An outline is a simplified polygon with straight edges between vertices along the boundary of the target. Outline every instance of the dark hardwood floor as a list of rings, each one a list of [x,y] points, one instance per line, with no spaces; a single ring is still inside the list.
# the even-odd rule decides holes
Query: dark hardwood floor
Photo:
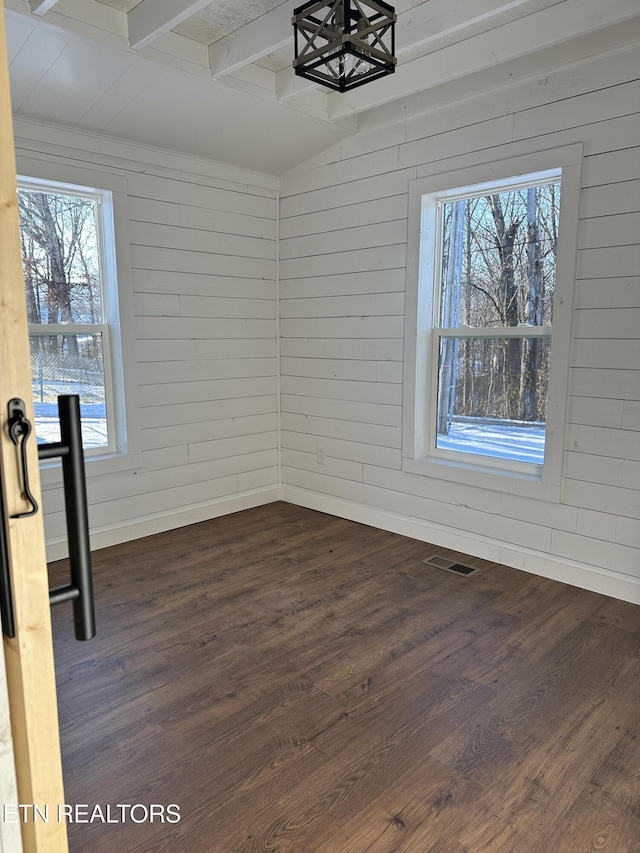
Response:
[[[72,853],[448,853],[560,853],[640,851],[640,608],[476,559],[483,572],[463,579],[421,563],[440,548],[284,503],[277,503],[94,553],[98,637],[87,643],[74,642],[70,605],[53,609],[67,803],[101,809],[92,822],[69,825]],[[144,820],[150,805],[180,806],[179,823]],[[125,822],[103,823],[103,818],[119,819],[118,804],[140,805]],[[51,566],[52,584],[66,567]]]

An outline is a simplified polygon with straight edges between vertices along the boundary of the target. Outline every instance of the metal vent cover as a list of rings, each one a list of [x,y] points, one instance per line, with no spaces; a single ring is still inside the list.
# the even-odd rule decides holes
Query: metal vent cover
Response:
[[[464,577],[470,577],[480,572],[482,568],[473,567],[452,559],[439,555],[435,555],[420,561],[423,563],[455,574]]]

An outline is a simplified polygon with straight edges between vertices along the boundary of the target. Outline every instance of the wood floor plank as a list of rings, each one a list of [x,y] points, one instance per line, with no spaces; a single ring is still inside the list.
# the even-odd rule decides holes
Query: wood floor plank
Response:
[[[71,853],[453,853],[575,853],[582,850],[640,851],[640,729],[640,608],[480,560],[481,573],[462,579],[421,562],[434,553],[463,555],[293,505],[276,503],[96,552],[94,560],[98,637],[87,643],[75,642],[69,606],[54,608],[53,621],[67,802],[106,804],[179,804],[180,822],[142,821],[70,823]],[[50,566],[51,584],[65,582],[65,562]]]
[[[545,847],[541,845],[538,838],[524,831],[516,825],[506,823],[495,815],[489,810],[475,806],[468,811],[463,824],[459,829],[453,828],[456,840],[460,841],[467,850],[476,852],[487,851],[494,853],[515,853],[515,851],[527,851],[527,853],[543,853],[543,851],[557,851],[554,847]]]
[[[460,842],[445,835],[443,836],[431,846],[427,848],[425,846],[425,853],[467,853],[469,848],[461,844]],[[408,848],[399,847],[397,849],[397,853],[409,853]],[[426,839],[426,843],[428,843],[428,839]]]
[[[640,820],[640,720],[635,727],[625,729],[615,746],[590,778],[591,789],[596,789],[601,800],[615,804],[618,808],[629,813],[635,820]]]
[[[339,756],[338,760],[325,765],[317,777],[298,787],[287,797],[273,803],[264,815],[259,815],[250,834],[238,848],[243,853],[273,849],[292,852],[308,848],[315,851],[323,841],[327,827],[346,822],[351,814],[360,812],[365,805],[387,788],[396,785],[408,768],[413,770],[420,761],[419,756],[426,754],[422,744],[428,726],[424,720],[405,727],[387,739],[370,747],[366,745],[351,746]]]
[[[314,853],[333,853],[338,850],[344,853],[396,853],[396,851],[425,850],[442,838],[476,793],[460,776],[430,757],[398,780],[397,784],[386,790],[349,821],[332,829],[327,828],[324,840]],[[464,849],[458,842],[450,842],[455,848]]]
[[[548,849],[563,853],[589,853],[593,851],[605,851],[605,853],[638,853],[640,849],[640,822],[623,810],[616,808],[614,804],[600,802],[587,791],[575,803],[572,808],[564,817],[562,823],[544,837],[544,842]]]

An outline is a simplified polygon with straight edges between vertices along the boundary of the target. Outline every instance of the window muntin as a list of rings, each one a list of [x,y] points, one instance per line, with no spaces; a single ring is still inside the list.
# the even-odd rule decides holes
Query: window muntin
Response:
[[[59,426],[57,420],[57,394],[72,393],[80,395],[83,441],[87,456],[113,453],[117,449],[114,410],[109,319],[109,300],[114,298],[116,287],[105,259],[105,243],[114,240],[111,230],[107,233],[103,208],[112,202],[109,191],[89,190],[69,185],[20,180],[18,188],[23,268],[29,325],[36,436],[39,441],[59,441]]]
[[[524,471],[543,469],[547,390],[550,367],[550,341],[556,273],[560,192],[560,169],[519,178],[443,192],[424,200],[435,219],[435,228],[425,228],[419,253],[435,253],[432,305],[433,319],[429,411],[427,415],[427,453],[438,458],[486,460],[490,456],[493,465]]]

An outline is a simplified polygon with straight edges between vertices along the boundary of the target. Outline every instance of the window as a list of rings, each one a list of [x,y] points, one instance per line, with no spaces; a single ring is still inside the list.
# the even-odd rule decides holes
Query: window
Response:
[[[407,287],[407,334],[405,426],[403,449],[405,470],[504,488],[504,477],[554,486],[560,483],[569,354],[570,320],[576,246],[580,145],[557,150],[558,165],[534,171],[506,170],[521,165],[546,165],[552,156],[531,156],[412,182],[411,193],[414,238]],[[456,184],[456,179],[485,177],[481,180]]]
[[[118,432],[115,414],[111,326],[117,321],[117,291],[110,191],[19,179],[18,186],[22,257],[29,328],[36,434],[38,441],[52,442],[60,440],[56,398],[60,394],[78,394],[80,398],[83,442],[87,457],[115,453],[123,442]]]
[[[435,423],[432,422],[434,451],[459,452],[529,464],[543,465],[546,412],[561,183],[559,170],[493,186],[486,185],[438,194],[436,204],[437,230],[436,247],[440,260],[433,301],[436,312],[432,354]]]

